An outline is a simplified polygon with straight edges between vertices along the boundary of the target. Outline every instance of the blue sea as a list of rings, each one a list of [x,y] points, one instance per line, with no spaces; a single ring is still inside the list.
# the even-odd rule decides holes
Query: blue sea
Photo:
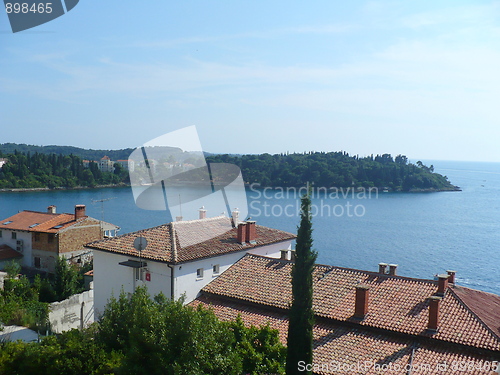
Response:
[[[458,284],[500,295],[500,163],[457,162],[447,161],[423,161],[427,165],[433,164],[436,172],[446,175],[453,184],[460,186],[462,192],[416,193],[394,193],[381,191],[362,194],[336,195],[330,191],[317,193],[312,200],[313,208],[314,247],[318,253],[317,263],[367,270],[377,270],[380,262],[398,264],[398,275],[428,279],[447,270],[456,270]],[[136,207],[130,188],[109,188],[104,189],[32,192],[0,193],[0,218],[6,218],[22,210],[45,211],[48,205],[56,205],[58,212],[72,212],[75,204],[87,204],[87,215],[113,223],[121,227],[121,234],[162,224],[171,220],[165,211],[146,211]],[[248,190],[249,214],[259,224],[295,233],[299,222],[296,208],[299,203],[299,193],[270,190],[263,191],[255,188]]]

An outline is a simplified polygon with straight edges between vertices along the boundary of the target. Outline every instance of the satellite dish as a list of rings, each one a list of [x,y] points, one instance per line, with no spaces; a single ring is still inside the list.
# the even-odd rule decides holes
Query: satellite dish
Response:
[[[146,239],[143,237],[137,237],[134,241],[134,248],[139,252],[143,250],[147,247],[148,243]]]

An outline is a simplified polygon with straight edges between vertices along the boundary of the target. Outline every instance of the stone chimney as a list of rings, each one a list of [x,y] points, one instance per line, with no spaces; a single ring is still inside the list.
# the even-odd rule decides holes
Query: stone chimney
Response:
[[[437,295],[440,296],[444,296],[445,293],[448,287],[448,281],[449,275],[447,274],[441,274],[439,275],[438,276],[438,288]]]
[[[199,210],[199,219],[206,219],[206,214],[207,212],[204,206],[202,206]]]
[[[447,272],[448,276],[449,274],[448,283],[454,284],[455,286],[455,281],[456,271],[450,270],[448,270]]]
[[[47,212],[52,214],[56,214],[56,206],[54,205],[52,205],[47,208]]]
[[[239,212],[238,208],[236,208],[232,211],[232,216],[233,224],[236,228],[239,224]]]
[[[379,263],[379,273],[381,274],[385,274],[387,273],[386,269],[387,271],[388,264],[386,263]]]
[[[280,250],[280,259],[283,260],[288,260],[288,254],[289,250]]]
[[[255,244],[257,235],[256,232],[256,222],[254,221],[247,221],[246,223],[247,228],[246,233],[246,241],[244,241],[251,244]]]
[[[397,269],[398,265],[396,264],[389,264],[389,275],[393,275],[393,276],[397,275]]]
[[[86,206],[84,205],[75,205],[75,220],[78,220],[86,216]]]
[[[439,308],[440,302],[442,299],[442,297],[436,296],[431,296],[429,300],[429,314],[428,327],[428,331],[435,332],[437,332],[439,324]]]
[[[241,244],[245,244],[246,240],[247,232],[247,223],[242,222],[242,223],[239,224],[237,228],[237,241]]]
[[[361,319],[365,319],[364,318],[368,312],[369,287],[366,285],[361,284],[356,287],[355,306],[355,310],[354,317]]]

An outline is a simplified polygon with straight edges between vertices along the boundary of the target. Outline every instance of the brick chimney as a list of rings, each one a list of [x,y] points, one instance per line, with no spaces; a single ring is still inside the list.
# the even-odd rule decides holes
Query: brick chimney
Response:
[[[78,220],[86,216],[86,206],[84,205],[75,205],[75,220]]]
[[[283,260],[288,260],[288,254],[289,250],[280,250],[280,259]]]
[[[368,312],[368,310],[369,286],[361,284],[356,286],[355,306],[355,310],[354,317],[361,319],[363,319]]]
[[[439,324],[439,306],[440,302],[442,299],[442,297],[436,296],[431,296],[429,300],[429,313],[428,330],[432,332],[437,332]]]
[[[449,275],[447,274],[441,274],[439,275],[438,276],[438,288],[437,295],[440,296],[444,296],[445,293],[448,287],[448,281]]]
[[[448,270],[447,273],[449,275],[448,282],[452,284],[455,284],[455,281],[456,271],[450,270]]]
[[[246,240],[247,230],[247,223],[242,222],[242,223],[239,224],[237,228],[237,241],[241,244],[245,244]]]
[[[398,265],[396,264],[389,264],[389,275],[395,275],[393,276],[397,275],[397,269]]]
[[[256,222],[254,221],[247,221],[246,223],[247,228],[246,233],[246,241],[244,241],[248,243],[255,244],[256,242],[256,236],[257,238],[256,229]]]
[[[47,211],[47,212],[52,214],[56,214],[56,206],[54,205],[50,205],[52,206],[48,206]]]
[[[207,212],[203,205],[199,210],[199,219],[206,219],[206,214]]]
[[[379,273],[382,274],[386,274],[386,270],[388,266],[388,264],[386,263],[379,263]]]

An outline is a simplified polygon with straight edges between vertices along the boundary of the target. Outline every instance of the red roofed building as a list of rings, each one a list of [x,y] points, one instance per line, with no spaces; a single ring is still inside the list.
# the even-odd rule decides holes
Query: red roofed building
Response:
[[[53,272],[56,260],[59,256],[63,256],[77,263],[83,263],[90,259],[93,254],[83,247],[88,242],[104,238],[103,233],[103,227],[101,222],[86,215],[86,207],[82,205],[76,205],[74,214],[56,214],[56,206],[49,206],[47,212],[23,211],[6,219],[0,221],[0,245],[6,245],[22,255],[22,266]],[[108,229],[110,224],[105,223]],[[118,227],[113,226],[116,230]]]
[[[281,249],[290,249],[295,235],[282,231],[257,225],[253,222],[239,223],[238,227],[233,227],[231,219],[224,216],[205,218],[206,210],[200,210],[200,219],[188,221],[178,221],[105,240],[87,244],[87,248],[94,252],[94,273],[93,277],[95,297],[95,312],[97,317],[102,313],[105,305],[112,294],[117,296],[122,289],[127,293],[132,293],[138,285],[146,285],[151,295],[155,295],[161,292],[168,297],[178,299],[184,294],[187,302],[193,300],[204,286],[216,278],[247,253],[279,257]],[[139,253],[133,246],[138,237],[147,240],[147,246]]]
[[[439,276],[438,280],[423,280],[387,274],[382,266],[377,273],[337,267],[317,265],[314,272],[313,283],[314,292],[313,303],[316,319],[314,330],[314,357],[311,369],[318,374],[497,374],[495,361],[500,361],[500,296],[455,285],[455,275],[453,271]],[[190,304],[210,306],[218,317],[224,320],[235,319],[239,314],[246,324],[260,325],[269,322],[272,327],[279,330],[282,342],[286,344],[288,324],[288,307],[291,302],[291,261],[247,254],[224,273],[202,289],[200,295]],[[299,369],[305,369],[307,364],[298,364]]]

